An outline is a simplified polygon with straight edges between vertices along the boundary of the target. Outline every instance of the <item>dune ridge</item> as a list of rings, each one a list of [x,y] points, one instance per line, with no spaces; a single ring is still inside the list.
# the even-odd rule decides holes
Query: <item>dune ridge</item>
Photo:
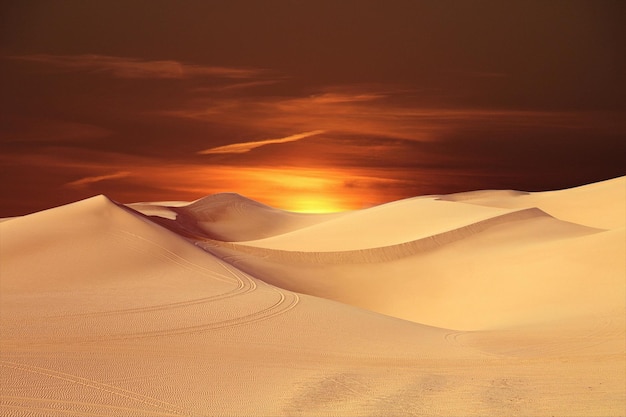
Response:
[[[237,416],[490,415],[549,416],[622,415],[626,405],[626,205],[626,176],[567,190],[537,193],[497,190],[412,198],[358,211],[327,215],[301,215],[271,208],[236,194],[209,196],[193,202],[118,203],[103,195],[0,223],[0,414],[10,416],[104,415],[108,416],[205,415]]]
[[[436,249],[448,244],[464,239],[498,225],[540,217],[554,218],[538,208],[528,208],[499,215],[451,230],[431,235],[427,237],[394,245],[352,250],[336,251],[297,251],[274,249],[256,246],[251,246],[241,243],[224,242],[217,240],[200,238],[195,241],[197,245],[210,251],[217,246],[218,247],[277,261],[307,264],[352,264],[385,262],[407,257],[420,253]],[[581,234],[598,232],[602,230],[572,224]]]
[[[562,190],[528,193],[502,190],[490,191],[477,191],[440,196],[440,200],[453,201],[461,201],[465,203],[491,207],[522,209],[522,208],[537,207],[560,219],[592,227],[607,229],[626,227],[626,218],[623,214],[626,210],[626,176],[620,177],[600,182]]]
[[[206,238],[224,241],[231,241],[254,240],[289,232],[314,224],[342,216],[342,213],[332,214],[316,214],[294,213],[273,208],[235,193],[221,193],[202,198],[193,202],[174,206],[162,205],[131,204],[127,207],[143,213],[159,224],[179,234],[187,236],[200,236]]]
[[[464,204],[453,202],[441,201],[433,197],[419,197],[392,202],[362,210],[348,213],[341,217],[262,239],[243,241],[238,243],[272,249],[282,249],[319,252],[355,250],[394,245],[424,238],[504,214],[515,210]]]

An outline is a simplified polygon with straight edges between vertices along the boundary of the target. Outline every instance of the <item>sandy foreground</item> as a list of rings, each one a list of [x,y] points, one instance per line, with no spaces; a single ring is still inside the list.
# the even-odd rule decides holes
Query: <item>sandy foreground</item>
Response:
[[[413,198],[353,212],[319,215],[290,213],[274,209],[235,194],[218,194],[190,203],[140,203],[123,206],[103,196],[0,222],[0,415],[7,416],[461,416],[483,415],[594,416],[626,415],[626,177],[571,189],[549,192],[485,191]]]

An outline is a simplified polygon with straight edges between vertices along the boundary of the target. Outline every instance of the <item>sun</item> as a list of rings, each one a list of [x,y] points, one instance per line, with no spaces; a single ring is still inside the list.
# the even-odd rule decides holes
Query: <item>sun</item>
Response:
[[[345,204],[338,200],[330,197],[322,196],[297,196],[289,199],[284,205],[285,210],[302,213],[328,213],[341,212],[351,210]]]

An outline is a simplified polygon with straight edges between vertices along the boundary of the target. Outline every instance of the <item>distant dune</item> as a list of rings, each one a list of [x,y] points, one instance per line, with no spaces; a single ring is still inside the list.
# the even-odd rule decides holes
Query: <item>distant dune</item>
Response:
[[[209,196],[187,204],[179,204],[175,206],[164,206],[156,203],[130,204],[129,207],[152,217],[154,221],[183,236],[194,236],[235,242],[247,240],[261,239],[296,230],[319,222],[323,220],[339,217],[343,214],[310,214],[296,213],[279,210],[262,204],[235,193],[223,193]]]
[[[411,198],[357,211],[332,214],[298,214],[275,209],[236,194],[218,194],[190,202],[120,204],[102,196],[0,222],[0,416],[310,416],[421,415],[620,416],[626,404],[626,176],[573,189],[532,193],[504,189]]]

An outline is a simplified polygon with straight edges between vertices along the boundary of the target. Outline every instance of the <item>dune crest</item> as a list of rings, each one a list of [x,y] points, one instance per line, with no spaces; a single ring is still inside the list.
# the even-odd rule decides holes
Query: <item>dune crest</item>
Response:
[[[219,247],[268,259],[293,263],[314,264],[354,264],[375,263],[395,260],[429,251],[435,250],[444,246],[476,235],[496,226],[536,218],[553,218],[538,208],[529,208],[498,215],[493,217],[450,230],[430,235],[426,237],[406,242],[383,246],[360,249],[352,249],[328,251],[317,251],[274,249],[261,246],[255,246],[253,242],[234,243],[208,239],[204,240],[197,239],[195,244],[210,251],[212,248]],[[554,221],[554,225],[561,223],[563,230],[569,229],[571,233],[580,235],[600,232],[601,230],[573,224],[568,225],[564,222]]]
[[[270,207],[235,193],[222,193],[205,197],[190,203],[173,206],[161,205],[146,206],[145,204],[132,204],[128,206],[151,217],[154,221],[182,235],[194,236],[233,242],[260,239],[289,232],[341,216],[343,214],[308,214],[288,212]]]
[[[425,238],[515,211],[507,209],[477,206],[470,206],[452,202],[440,201],[433,197],[406,199],[358,211],[346,213],[341,217],[290,232],[262,239],[240,242],[245,245],[274,249],[324,252],[366,249],[403,243]]]
[[[626,227],[626,183],[626,175],[617,178],[564,190],[531,193],[515,191],[482,191],[454,194],[439,197],[443,200],[450,201],[461,201],[465,203],[491,207],[510,208],[518,209],[536,207],[541,209],[562,220],[569,221],[592,227],[607,229]]]

